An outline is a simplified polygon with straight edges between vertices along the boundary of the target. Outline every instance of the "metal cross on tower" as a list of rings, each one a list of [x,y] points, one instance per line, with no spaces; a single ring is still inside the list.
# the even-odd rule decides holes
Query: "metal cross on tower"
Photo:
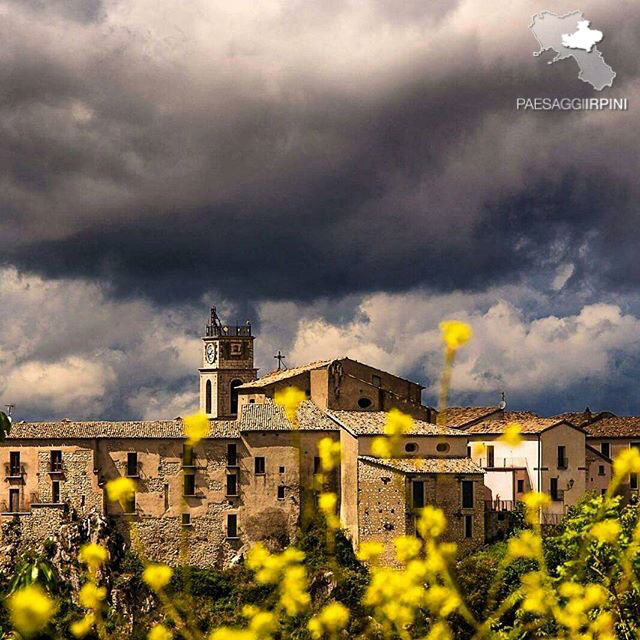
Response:
[[[281,353],[280,349],[277,354],[273,358],[278,360],[278,371],[282,370],[287,368],[283,361],[285,360],[285,356],[281,354]]]

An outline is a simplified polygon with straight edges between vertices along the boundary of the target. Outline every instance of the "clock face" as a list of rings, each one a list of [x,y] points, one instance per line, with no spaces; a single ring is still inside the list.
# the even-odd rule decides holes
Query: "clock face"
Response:
[[[213,364],[216,359],[217,351],[215,343],[207,343],[205,350],[205,356],[206,360],[209,364]]]

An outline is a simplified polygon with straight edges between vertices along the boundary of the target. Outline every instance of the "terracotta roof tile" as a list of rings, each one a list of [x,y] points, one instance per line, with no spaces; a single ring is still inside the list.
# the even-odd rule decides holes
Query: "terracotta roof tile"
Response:
[[[89,439],[101,437],[108,438],[184,438],[184,428],[181,420],[133,421],[112,422],[108,421],[90,421],[84,422],[62,420],[64,421],[38,422],[33,423],[21,422],[13,424],[8,439]],[[210,437],[231,438],[240,437],[236,421],[218,420],[211,420],[212,429]]]
[[[292,427],[283,410],[272,401],[268,401],[263,404],[249,404],[244,406],[239,424],[240,431],[290,431]],[[299,429],[305,431],[338,431],[338,426],[330,418],[311,401],[307,400],[300,405],[297,413]]]
[[[305,365],[279,371],[274,371],[254,381],[241,384],[236,388],[241,389],[257,388],[261,387],[288,379],[309,371],[326,367],[331,364],[334,360],[325,360],[310,363]]]
[[[444,421],[447,426],[456,427],[461,427],[467,424],[487,417],[501,411],[500,407],[450,407],[445,410],[445,417]]]
[[[386,421],[387,413],[383,411],[327,411],[328,415],[333,418],[340,424],[344,426],[347,430],[355,435],[379,435],[384,434],[384,426]],[[434,424],[419,420],[414,420],[414,426],[410,434],[413,435],[431,435],[464,436],[466,432],[447,427]]]
[[[638,438],[640,441],[640,417],[631,416],[621,417],[616,416],[612,417],[608,417],[593,421],[583,427],[589,437]]]
[[[539,433],[563,421],[553,418],[546,418],[522,416],[514,419],[496,420],[491,420],[472,425],[465,429],[465,434],[502,434],[510,423],[516,422],[520,425],[522,434],[532,434]]]
[[[369,456],[359,456],[358,459],[371,464],[375,464],[396,470],[402,473],[470,473],[484,474],[484,470],[469,458],[440,458],[436,457],[424,458],[405,458],[381,459]]]

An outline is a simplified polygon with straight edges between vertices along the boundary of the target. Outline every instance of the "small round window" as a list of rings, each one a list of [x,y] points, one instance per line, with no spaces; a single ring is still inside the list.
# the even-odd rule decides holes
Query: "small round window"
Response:
[[[405,446],[405,451],[408,453],[412,453],[417,451],[419,446],[415,443],[407,443]]]
[[[358,405],[359,407],[364,409],[368,408],[372,405],[372,401],[369,398],[365,397],[361,397],[358,401]]]
[[[436,446],[436,450],[439,452],[448,452],[451,446],[447,443],[438,443]]]

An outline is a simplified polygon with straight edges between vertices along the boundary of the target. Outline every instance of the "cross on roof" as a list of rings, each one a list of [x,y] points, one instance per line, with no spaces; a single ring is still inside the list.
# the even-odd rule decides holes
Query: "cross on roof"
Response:
[[[281,353],[280,349],[277,354],[273,358],[278,360],[278,371],[282,370],[287,368],[283,361],[285,360],[285,356],[281,354]]]

